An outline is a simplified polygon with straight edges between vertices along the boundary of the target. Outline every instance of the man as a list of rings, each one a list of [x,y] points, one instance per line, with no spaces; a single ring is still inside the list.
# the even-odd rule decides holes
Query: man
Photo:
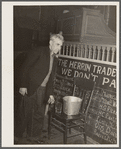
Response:
[[[56,55],[61,49],[61,47],[64,41],[64,39],[61,33],[57,34],[53,34],[50,36],[49,47],[40,47],[35,49],[29,53],[21,69],[20,78],[20,86],[19,93],[24,97],[25,113],[25,120],[23,128],[23,133],[26,129],[27,136],[31,138],[37,139],[41,139],[41,135],[42,131],[43,123],[44,116],[45,106],[48,102],[52,104],[53,102],[54,104],[53,89],[53,80],[56,69],[57,63],[57,59]]]

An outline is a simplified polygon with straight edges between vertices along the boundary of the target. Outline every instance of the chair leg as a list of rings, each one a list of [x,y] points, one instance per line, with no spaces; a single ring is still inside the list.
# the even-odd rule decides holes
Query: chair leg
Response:
[[[71,128],[69,128],[69,134],[71,134]],[[71,123],[69,123],[69,126],[71,126]]]
[[[65,125],[65,130],[63,136],[64,134],[63,138],[64,144],[67,144],[67,127]]]

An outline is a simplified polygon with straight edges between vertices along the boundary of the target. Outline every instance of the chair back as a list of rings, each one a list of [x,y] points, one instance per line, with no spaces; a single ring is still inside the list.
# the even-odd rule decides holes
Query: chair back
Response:
[[[87,116],[88,111],[91,101],[92,95],[94,90],[95,82],[89,79],[79,78],[81,77],[75,77],[74,79],[74,83],[73,96],[79,97],[82,98],[82,103],[80,109],[80,113],[85,115],[86,114]]]

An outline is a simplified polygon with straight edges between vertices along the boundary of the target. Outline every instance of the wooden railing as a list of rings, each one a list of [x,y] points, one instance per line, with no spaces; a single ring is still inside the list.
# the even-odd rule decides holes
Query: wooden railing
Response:
[[[74,57],[86,58],[87,59],[102,61],[114,63],[116,63],[116,46],[114,45],[104,45],[88,44],[83,44],[76,42],[65,42],[59,54],[62,55]]]

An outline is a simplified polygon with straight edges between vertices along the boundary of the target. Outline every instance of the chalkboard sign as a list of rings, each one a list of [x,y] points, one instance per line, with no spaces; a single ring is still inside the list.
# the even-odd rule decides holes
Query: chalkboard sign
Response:
[[[54,89],[53,90],[55,99],[57,100],[55,101],[62,102],[62,100],[64,96],[68,96],[73,94],[73,78],[68,78],[65,76],[66,77],[56,74],[54,81],[54,86],[53,84]]]
[[[80,60],[76,59],[72,59],[61,57],[60,57],[58,62],[57,73],[54,90],[55,95],[58,100],[62,100],[62,96],[68,95],[72,95],[73,91],[73,87],[72,78],[77,77],[85,78],[87,79],[91,79],[96,82],[96,85],[92,99],[89,109],[88,113],[86,131],[88,136],[90,137],[101,144],[116,144],[117,142],[117,111],[116,106],[117,108],[116,93],[116,66],[112,65],[109,65],[87,61]],[[87,92],[87,96],[88,98],[88,94]]]
[[[117,142],[117,138],[116,123],[117,119],[116,114],[116,94],[115,92],[111,92],[108,90],[107,90],[100,88],[96,88],[94,92],[94,93],[91,104],[89,110],[87,122],[87,129],[86,129],[90,137],[94,138],[99,142],[105,144],[110,143],[112,144],[116,144]]]

